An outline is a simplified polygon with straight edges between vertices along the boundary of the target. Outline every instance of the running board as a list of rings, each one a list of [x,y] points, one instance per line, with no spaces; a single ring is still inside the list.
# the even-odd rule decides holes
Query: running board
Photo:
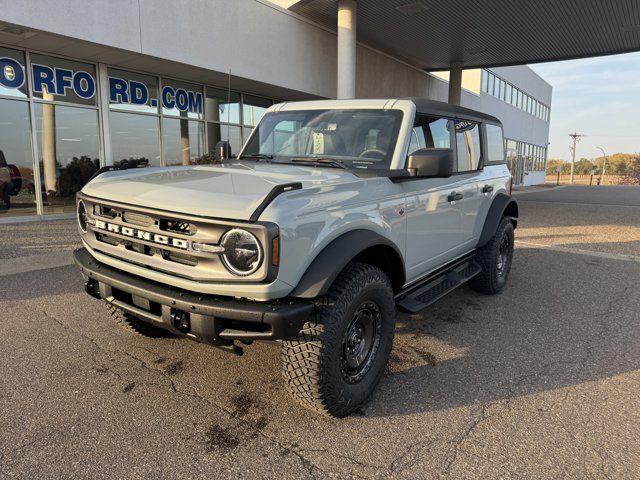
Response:
[[[449,293],[465,283],[480,273],[481,269],[480,265],[473,259],[469,259],[433,277],[428,277],[424,282],[419,285],[411,287],[406,293],[400,294],[396,304],[399,310],[409,313],[418,313]]]

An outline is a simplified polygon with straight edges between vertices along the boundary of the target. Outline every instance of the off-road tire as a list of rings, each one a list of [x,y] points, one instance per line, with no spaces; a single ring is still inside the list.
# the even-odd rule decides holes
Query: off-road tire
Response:
[[[129,330],[146,337],[155,338],[166,338],[174,335],[170,332],[143,321],[142,321],[136,317],[125,312],[119,308],[105,301],[105,305],[110,315],[116,322]]]
[[[305,323],[297,338],[284,341],[282,349],[283,373],[287,389],[296,401],[305,407],[321,414],[336,417],[345,417],[362,407],[368,401],[384,373],[392,346],[395,326],[395,305],[393,292],[389,279],[383,271],[370,265],[352,262],[341,272],[325,296],[317,300],[317,307],[313,317]],[[363,307],[376,311],[377,348],[371,347],[367,369],[356,375],[345,373],[344,357],[347,347],[347,336]]]
[[[476,291],[485,294],[497,294],[502,292],[506,284],[511,267],[514,250],[514,228],[511,219],[507,217],[503,217],[495,234],[488,243],[477,251],[476,261],[480,264],[482,271],[469,282],[470,287]],[[499,257],[502,254],[506,254],[502,261],[507,263],[499,269]],[[501,245],[505,250],[501,252]]]

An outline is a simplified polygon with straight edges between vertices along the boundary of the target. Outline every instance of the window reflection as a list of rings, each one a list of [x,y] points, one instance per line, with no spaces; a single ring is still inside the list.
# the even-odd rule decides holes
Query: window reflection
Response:
[[[35,200],[35,189],[33,163],[28,106],[27,102],[8,100],[0,100],[0,218],[7,216],[27,215],[36,213]]]
[[[0,95],[23,98],[27,98],[27,88],[26,65],[24,53],[19,51],[0,47],[0,59],[4,59],[0,63]]]
[[[38,145],[38,150],[40,157],[40,174],[42,187],[44,213],[62,213],[75,211],[75,195],[84,185],[100,166],[99,153],[98,114],[97,110],[56,105],[36,103],[34,107],[35,111]]]
[[[47,84],[55,84],[54,80],[42,81],[46,76],[46,72],[41,73],[44,77],[39,79],[35,73],[33,81],[34,87],[33,97],[49,101],[58,101],[83,105],[91,105],[93,106],[97,104],[97,96],[95,93],[96,83],[95,85],[96,74],[94,65],[70,60],[36,54],[31,54],[31,61],[32,65],[48,67],[52,71],[54,69],[70,71],[69,77],[74,73],[83,72],[82,75],[88,75],[91,79],[82,82],[82,87],[88,92],[92,89],[88,82],[93,82],[93,95],[89,98],[84,98],[78,95],[75,89],[70,85],[58,94],[51,91],[51,87],[46,87]]]
[[[202,92],[203,88],[201,86],[185,82],[165,79],[163,79],[161,94],[162,98],[161,102],[163,106],[162,111],[163,115],[178,116],[183,116],[195,119],[203,119],[203,96]]]
[[[116,112],[110,112],[110,119],[111,140],[112,152],[112,158],[114,163],[124,160],[133,159],[147,159],[151,166],[160,166],[160,158],[159,117],[154,116]]]
[[[222,124],[207,123],[208,146],[210,153],[215,153],[216,144],[220,141],[229,141],[231,148],[231,152],[233,156],[237,155],[242,146],[241,131],[240,127]]]
[[[248,95],[243,95],[243,124],[249,126],[255,126],[259,121],[267,110],[273,103],[271,99]]]
[[[182,119],[165,118],[163,121],[163,149],[164,161],[167,166],[186,165],[197,163],[204,153],[204,123]]]
[[[206,92],[205,111],[207,120],[215,122],[224,122],[240,124],[240,95],[236,92],[231,92],[221,89],[207,87]]]
[[[108,73],[110,85],[109,93],[110,109],[124,111],[148,113],[158,113],[159,98],[158,91],[158,82],[157,77],[108,68]],[[136,82],[146,87],[146,93],[140,85],[136,86]],[[121,92],[122,88],[127,90],[125,96]]]
[[[457,148],[458,168],[459,172],[473,171],[479,168],[481,154],[479,130],[479,125],[472,122],[455,120],[455,127]]]

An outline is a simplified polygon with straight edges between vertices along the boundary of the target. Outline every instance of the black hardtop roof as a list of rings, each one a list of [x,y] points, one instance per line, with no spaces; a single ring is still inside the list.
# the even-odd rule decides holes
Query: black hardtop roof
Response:
[[[487,122],[502,125],[498,118],[473,110],[467,108],[425,98],[415,97],[408,97],[403,99],[413,102],[416,106],[417,113],[431,115],[452,117],[481,122]]]

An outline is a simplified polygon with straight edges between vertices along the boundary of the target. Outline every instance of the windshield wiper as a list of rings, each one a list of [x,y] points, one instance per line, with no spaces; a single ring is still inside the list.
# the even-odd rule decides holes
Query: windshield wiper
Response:
[[[259,160],[257,161],[263,160],[268,161],[266,160],[271,160],[274,158],[273,155],[266,154],[260,153],[254,153],[252,154],[248,154],[240,156],[239,159],[252,159]]]
[[[292,163],[309,163],[325,165],[330,166],[337,168],[348,169],[341,160],[324,157],[294,157],[290,159]]]

